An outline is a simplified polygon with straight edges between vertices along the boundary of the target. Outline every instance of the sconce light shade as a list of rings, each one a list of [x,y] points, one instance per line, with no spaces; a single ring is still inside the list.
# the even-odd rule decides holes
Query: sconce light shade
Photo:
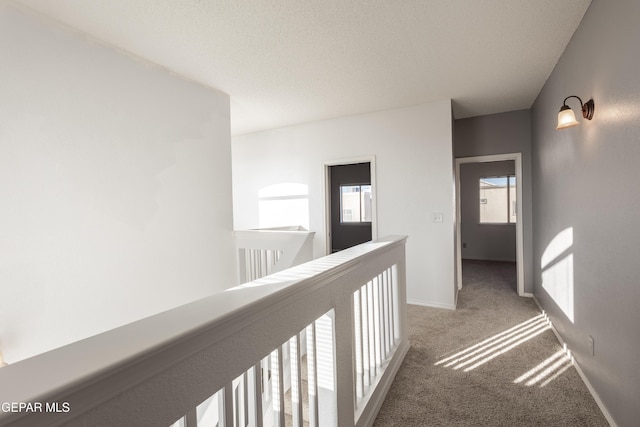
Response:
[[[570,96],[564,99],[563,105],[560,110],[558,114],[558,123],[556,129],[563,129],[575,126],[579,124],[572,109],[566,105],[566,101],[570,98],[576,98],[580,101],[583,118],[590,120],[593,118],[594,110],[594,102],[592,99],[583,104],[581,99],[576,96]]]
[[[576,119],[575,115],[572,109],[566,105],[563,106],[558,114],[558,123],[556,129],[562,129],[579,125],[579,123]]]

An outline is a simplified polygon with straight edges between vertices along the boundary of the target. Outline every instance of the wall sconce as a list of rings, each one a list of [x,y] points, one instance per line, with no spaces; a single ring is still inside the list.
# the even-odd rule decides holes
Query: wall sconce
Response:
[[[583,117],[588,120],[591,120],[593,118],[594,110],[594,102],[592,99],[583,104],[582,101],[579,97],[575,96],[570,96],[564,99],[563,104],[558,114],[558,124],[556,128],[557,130],[575,126],[579,124],[572,109],[566,105],[566,101],[570,98],[576,98],[580,101],[582,112]]]

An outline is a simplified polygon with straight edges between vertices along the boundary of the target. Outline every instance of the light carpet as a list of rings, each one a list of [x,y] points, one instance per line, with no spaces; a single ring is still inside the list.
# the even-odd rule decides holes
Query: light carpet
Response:
[[[463,267],[463,288],[459,293],[456,311],[409,305],[408,309],[410,349],[382,406],[374,425],[378,427],[389,426],[609,426],[603,415],[532,299],[519,297],[515,290],[515,264],[483,261],[465,261]]]

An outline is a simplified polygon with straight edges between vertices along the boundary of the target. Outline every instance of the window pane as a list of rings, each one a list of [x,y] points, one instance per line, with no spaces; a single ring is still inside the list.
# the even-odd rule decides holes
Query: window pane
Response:
[[[487,177],[481,178],[479,182],[480,192],[479,196],[480,218],[480,223],[500,224],[515,223],[517,218],[516,180],[515,176],[500,176],[498,177]]]
[[[350,186],[340,186],[341,204],[341,222],[360,222],[361,214],[361,208],[360,210],[361,203],[360,186]]]
[[[480,178],[480,223],[507,223],[509,211],[507,197],[508,177],[499,177],[495,178]]]
[[[509,201],[510,205],[509,209],[509,222],[513,223],[517,223],[517,214],[516,181],[516,177],[512,175],[509,179]]]
[[[371,185],[362,185],[361,188],[361,222],[372,222],[372,198]]]

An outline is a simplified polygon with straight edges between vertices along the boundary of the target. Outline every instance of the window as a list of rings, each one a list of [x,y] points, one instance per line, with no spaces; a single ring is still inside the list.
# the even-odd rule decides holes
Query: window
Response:
[[[371,223],[372,200],[371,185],[355,185],[340,185],[341,218],[340,219],[341,223]]]
[[[516,214],[517,210],[516,197],[516,177],[512,175],[507,176],[487,177],[480,178],[479,183],[479,192],[480,224],[505,224],[516,223]]]

